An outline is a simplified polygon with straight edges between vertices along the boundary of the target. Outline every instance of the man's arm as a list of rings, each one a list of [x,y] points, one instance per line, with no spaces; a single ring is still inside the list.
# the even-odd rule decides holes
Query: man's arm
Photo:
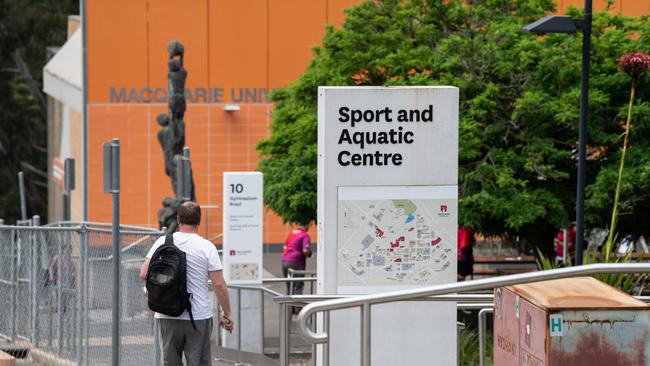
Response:
[[[226,321],[224,323],[224,327],[227,331],[231,332],[233,330],[234,324],[232,320],[232,315],[230,306],[227,286],[225,281],[221,270],[217,271],[209,271],[209,275],[212,282],[213,289],[217,297],[218,301],[224,312],[223,316]]]
[[[147,274],[149,265],[150,264],[150,260],[151,259],[147,258],[142,265],[140,271],[139,276],[141,281],[145,281],[146,279]]]

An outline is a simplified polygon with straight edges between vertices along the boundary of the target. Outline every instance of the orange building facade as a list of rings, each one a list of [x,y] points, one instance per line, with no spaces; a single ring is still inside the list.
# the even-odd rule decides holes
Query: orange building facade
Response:
[[[89,221],[111,221],[111,197],[102,193],[101,144],[115,137],[120,138],[122,155],[121,221],[131,225],[157,226],[157,212],[164,197],[173,195],[169,178],[164,173],[162,152],[156,137],[159,127],[156,122],[156,115],[167,112],[167,42],[178,39],[185,47],[184,65],[188,72],[187,82],[186,145],[190,147],[197,200],[205,209],[201,233],[213,237],[222,232],[222,174],[226,171],[250,171],[256,169],[259,154],[255,149],[256,142],[269,135],[272,109],[268,96],[270,90],[287,85],[305,69],[312,57],[311,47],[319,44],[327,24],[340,25],[344,16],[344,9],[359,1],[345,0],[242,0],[235,1],[192,0],[182,2],[167,0],[115,0],[109,1],[88,1],[87,19],[89,189]],[[269,209],[264,214],[264,243],[283,243],[289,228]],[[240,109],[228,112],[224,108],[228,104]]]
[[[178,39],[185,47],[184,65],[188,72],[187,82],[186,145],[190,147],[197,200],[205,209],[201,233],[211,238],[222,232],[222,174],[226,171],[250,171],[256,169],[260,154],[255,150],[256,143],[269,135],[272,107],[268,99],[269,91],[286,86],[304,71],[312,56],[311,48],[319,44],[327,23],[339,27],[344,18],[344,10],[361,0],[192,0],[87,0],[87,48],[88,220],[109,222],[111,218],[111,196],[102,192],[102,143],[116,137],[121,140],[121,223],[157,227],[157,213],[163,198],[173,196],[169,178],[165,175],[162,152],[156,137],[159,128],[155,116],[167,112],[167,42]],[[71,154],[77,161],[77,188],[72,197],[72,220],[82,219],[82,158],[78,138],[73,138]],[[264,217],[264,243],[283,243],[289,228],[272,212],[266,209]],[[610,10],[628,15],[650,14],[650,0],[616,0]],[[583,0],[558,0],[558,12],[562,14],[569,5],[582,6]],[[78,137],[79,114],[72,111],[71,133]],[[593,6],[600,10],[605,1],[597,0]],[[226,111],[226,105],[235,106],[234,111]],[[58,215],[50,213],[51,220]]]

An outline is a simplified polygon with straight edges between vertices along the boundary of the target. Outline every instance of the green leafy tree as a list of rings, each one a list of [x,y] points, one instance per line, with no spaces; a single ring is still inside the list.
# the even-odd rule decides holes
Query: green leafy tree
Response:
[[[46,46],[61,46],[66,40],[67,15],[78,14],[78,0],[0,0],[0,89],[2,93],[0,100],[0,185],[0,218],[4,218],[7,223],[14,223],[20,216],[17,172],[23,170],[25,174],[28,215],[38,214],[45,218],[46,214],[47,190],[46,171],[47,153],[46,126],[44,105],[34,94],[35,90],[42,90],[42,80],[41,71],[46,62]],[[26,81],[26,70],[35,82],[33,90]],[[21,71],[21,61],[16,60],[21,59],[26,68]]]
[[[581,35],[550,35],[539,37],[522,32],[523,26],[554,10],[554,0],[418,1],[367,1],[348,10],[342,29],[328,28],[321,47],[314,48],[314,58],[306,71],[288,87],[273,94],[275,104],[271,136],[257,145],[262,157],[259,168],[265,175],[265,202],[288,222],[315,220],[316,213],[316,175],[317,87],[323,85],[453,85],[460,89],[459,165],[460,223],[486,235],[495,235],[550,249],[556,229],[566,225],[574,218],[576,183],[576,148],[580,89]],[[617,57],[634,49],[647,49],[650,45],[650,24],[647,17],[635,19],[603,13],[594,16],[589,125],[591,159],[588,168],[590,223],[599,224],[608,221],[607,204],[598,205],[612,192],[614,179],[606,180],[617,153],[616,144],[621,131],[619,123],[627,101],[627,79],[617,71]],[[647,196],[650,190],[641,184],[629,187],[629,197]],[[648,148],[640,148],[636,154],[650,160]],[[648,124],[648,106],[637,122]],[[636,207],[648,206],[650,200],[645,198],[635,203]],[[648,89],[638,93],[638,99],[647,100]],[[641,126],[630,139],[640,139],[643,130]],[[574,8],[571,15],[581,16]],[[642,114],[644,109],[640,106],[636,113]]]

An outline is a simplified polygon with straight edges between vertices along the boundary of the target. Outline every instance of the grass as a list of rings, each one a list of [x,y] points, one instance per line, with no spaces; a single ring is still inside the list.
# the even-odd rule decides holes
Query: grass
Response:
[[[479,340],[477,331],[470,329],[466,329],[461,331],[459,347],[460,353],[460,365],[465,366],[474,366],[479,365]],[[492,365],[492,335],[488,334],[486,338],[486,365]]]

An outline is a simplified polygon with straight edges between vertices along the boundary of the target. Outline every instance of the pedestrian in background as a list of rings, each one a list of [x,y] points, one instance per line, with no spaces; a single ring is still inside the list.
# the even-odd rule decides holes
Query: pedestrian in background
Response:
[[[556,255],[556,263],[560,266],[564,266],[568,264],[564,262],[564,242],[566,239],[568,251],[567,257],[572,263],[575,256],[576,232],[575,222],[572,222],[567,230],[560,230],[554,239],[554,243]],[[567,236],[565,239],[565,231]]]
[[[465,227],[458,227],[457,258],[457,267],[458,281],[462,281],[466,279],[466,277],[473,274],[473,266],[474,262],[473,251],[475,240],[472,229]]]
[[[219,323],[228,331],[232,331],[233,324],[228,295],[228,289],[222,274],[222,265],[216,247],[197,233],[201,217],[200,207],[197,203],[189,201],[178,206],[177,217],[179,231],[173,234],[173,245],[185,253],[187,290],[191,295],[191,310],[194,321],[191,321],[190,316],[186,309],[179,317],[173,317],[156,312],[155,317],[159,322],[162,341],[164,366],[182,366],[183,353],[188,366],[212,366],[211,347],[210,340],[213,324],[213,317],[208,289],[208,280],[212,281],[213,289],[222,308],[224,313]],[[165,235],[156,241],[148,253],[140,271],[140,277],[143,281],[147,280],[147,275],[151,259],[156,250],[165,243]]]
[[[311,257],[310,238],[307,231],[308,225],[302,224],[298,224],[290,233],[285,242],[284,249],[282,255],[282,266],[283,276],[286,278],[290,269],[304,271],[306,267],[306,258]],[[287,294],[303,294],[304,281],[290,283],[287,281]],[[295,274],[294,277],[304,277],[304,274]],[[293,292],[291,290],[293,286]]]

